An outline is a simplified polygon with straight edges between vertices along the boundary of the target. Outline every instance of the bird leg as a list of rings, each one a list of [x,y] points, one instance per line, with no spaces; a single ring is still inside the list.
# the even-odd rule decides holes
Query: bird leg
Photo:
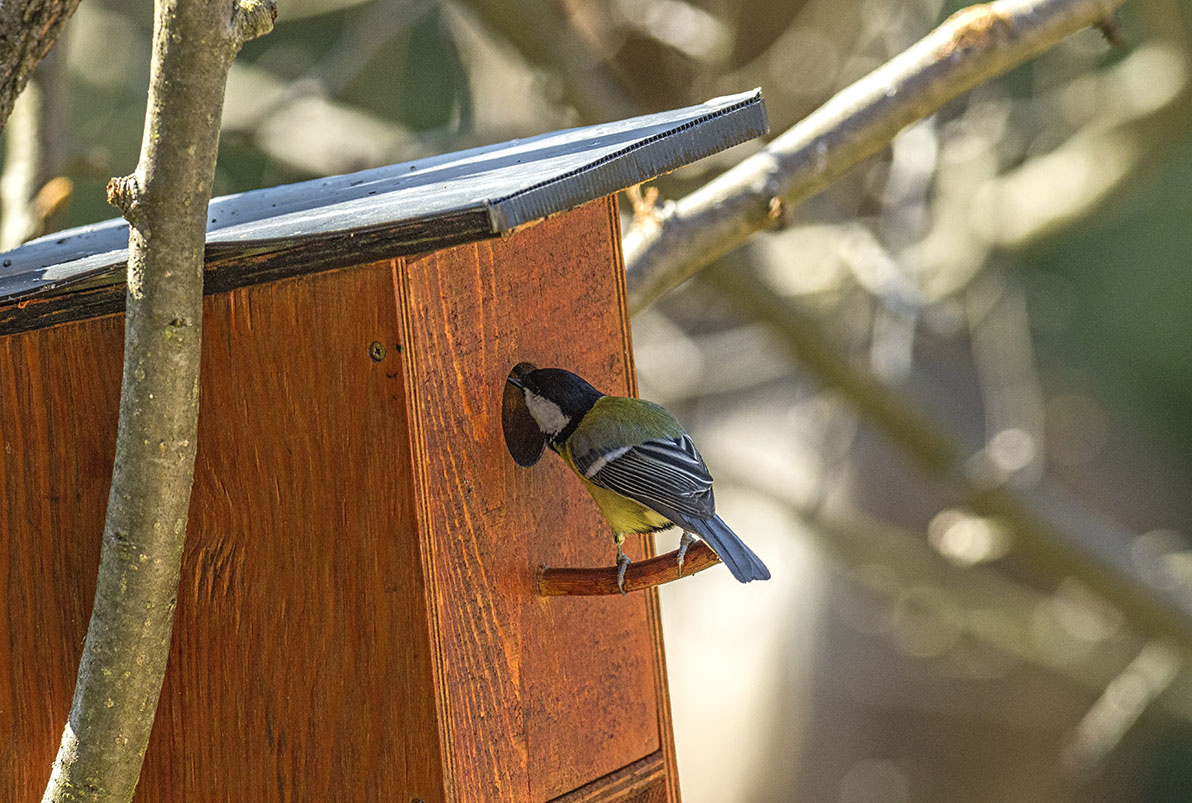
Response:
[[[619,590],[622,595],[626,594],[624,587],[624,579],[626,571],[632,560],[623,552],[622,544],[619,540],[616,545],[617,547],[617,565],[618,569],[617,578],[617,585]]]
[[[686,553],[689,547],[696,539],[690,535],[687,531],[683,531],[682,535],[679,542],[678,551],[678,575],[682,577],[682,570]]]

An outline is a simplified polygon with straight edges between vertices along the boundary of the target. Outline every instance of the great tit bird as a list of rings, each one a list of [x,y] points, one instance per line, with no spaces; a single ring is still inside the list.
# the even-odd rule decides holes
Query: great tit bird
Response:
[[[526,406],[547,444],[558,453],[587,489],[613,530],[617,550],[618,588],[624,593],[624,575],[630,561],[621,547],[628,534],[653,532],[677,526],[683,531],[678,558],[680,574],[684,556],[694,534],[704,539],[740,583],[771,578],[766,566],[715,513],[711,477],[692,440],[672,414],[660,406],[644,400],[606,395],[572,372],[557,368],[534,369],[523,363],[507,380],[524,391]]]

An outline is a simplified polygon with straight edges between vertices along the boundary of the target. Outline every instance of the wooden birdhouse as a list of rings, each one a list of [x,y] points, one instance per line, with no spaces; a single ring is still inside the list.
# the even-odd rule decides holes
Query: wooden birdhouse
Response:
[[[614,553],[609,531],[578,482],[553,458],[526,470],[512,460],[502,436],[502,395],[510,369],[523,360],[573,369],[609,393],[635,390],[615,192],[766,132],[761,93],[752,92],[681,110],[214,200],[209,213],[198,456],[171,655],[137,801],[665,801],[679,798],[656,592],[600,597],[546,597],[534,592],[539,566],[611,566]],[[126,225],[118,220],[44,237],[0,258],[0,800],[36,800],[46,784],[70,703],[93,595],[114,450],[121,373]],[[629,556],[640,559],[652,544],[630,539]]]

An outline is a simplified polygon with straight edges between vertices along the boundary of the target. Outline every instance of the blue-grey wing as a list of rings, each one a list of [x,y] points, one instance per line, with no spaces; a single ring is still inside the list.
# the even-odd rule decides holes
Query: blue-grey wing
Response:
[[[573,457],[577,469],[591,482],[639,502],[673,520],[677,518],[706,518],[714,515],[713,481],[703,460],[689,436],[684,433],[674,438],[664,438],[602,452],[592,451]]]

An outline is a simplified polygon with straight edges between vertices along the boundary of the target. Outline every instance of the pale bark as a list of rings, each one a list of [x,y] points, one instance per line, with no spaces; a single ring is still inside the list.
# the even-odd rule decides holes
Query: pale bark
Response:
[[[131,227],[125,329],[125,355],[117,445],[95,599],[69,718],[43,801],[131,801],[155,714],[168,657],[196,448],[206,210],[212,187],[225,82],[229,66],[244,41],[270,31],[275,13],[272,3],[261,0],[160,0],[156,3],[153,58],[141,156],[134,174],[110,182],[108,199],[121,208]]]
[[[36,68],[54,44],[63,26],[77,7],[79,0],[23,0],[19,2],[7,0],[0,2],[0,132],[4,129],[17,97],[25,87]]]
[[[757,153],[699,189],[667,207],[646,224],[633,226],[623,238],[630,306],[634,314],[758,232],[782,224],[792,207],[826,188],[850,168],[889,145],[896,134],[908,124],[932,114],[958,95],[1031,59],[1073,33],[1109,20],[1123,0],[1001,0],[960,10],[918,43],[844,90]]]

